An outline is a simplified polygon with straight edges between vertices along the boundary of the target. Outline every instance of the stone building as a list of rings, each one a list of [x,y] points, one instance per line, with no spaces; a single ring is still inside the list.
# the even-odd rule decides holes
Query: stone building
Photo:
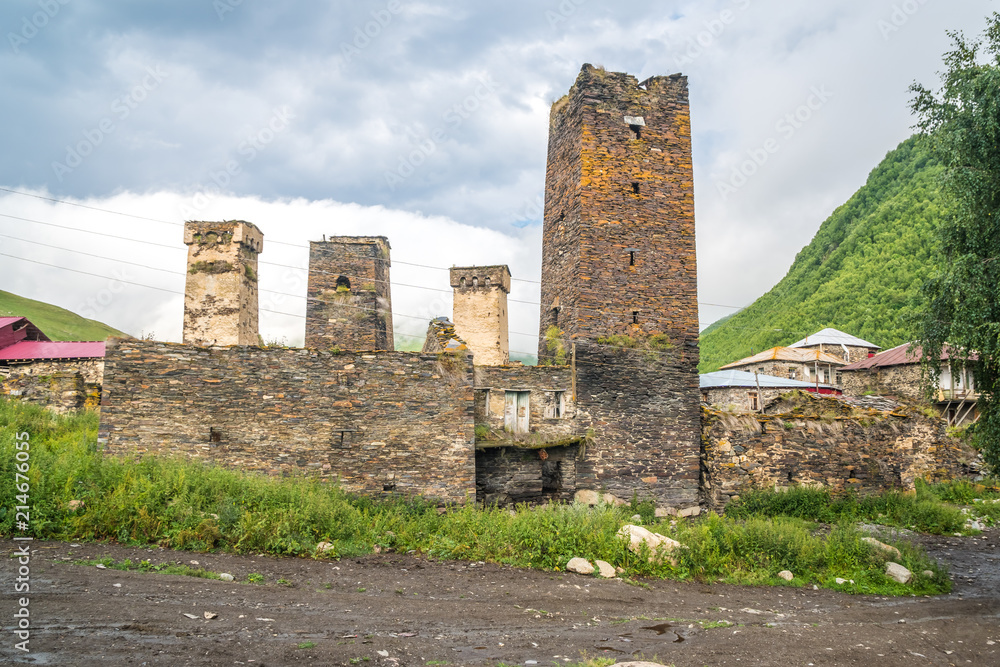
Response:
[[[929,398],[921,371],[922,349],[907,343],[842,368],[844,393],[855,396],[873,394],[898,397],[916,401],[930,399],[949,425],[960,425],[978,420],[978,393],[975,387],[972,368],[961,366],[958,362],[952,363],[950,351],[946,348],[942,353],[942,371]]]
[[[511,285],[511,273],[506,265],[495,266],[455,267],[450,270],[450,282],[454,292],[453,315],[457,335],[464,340],[472,351],[477,365],[500,366],[509,363],[509,333],[507,299]]]
[[[759,412],[769,403],[785,393],[796,390],[826,395],[837,395],[841,393],[837,388],[826,384],[817,386],[811,383],[757,373],[733,370],[725,370],[700,375],[700,387],[703,403],[720,408],[752,412]]]
[[[305,347],[316,349],[369,350],[394,350],[394,342],[390,281],[390,244],[385,237],[353,237],[339,236],[310,243],[309,271],[307,293],[306,336]]]
[[[841,358],[817,349],[796,349],[785,347],[775,347],[721,367],[720,370],[736,370],[780,377],[812,383],[817,386],[830,384],[839,386],[840,380],[839,370],[846,364]]]
[[[80,342],[76,341],[51,341],[47,335],[25,317],[0,317],[0,394],[19,400],[45,406],[58,411],[96,407],[99,401],[104,369],[105,343],[101,341]]]
[[[848,364],[860,361],[875,355],[881,350],[880,346],[854,336],[832,328],[826,328],[788,346],[792,349],[815,350],[840,358],[844,363]]]
[[[188,247],[183,334],[183,342],[194,345],[258,345],[260,341],[259,330],[257,273],[259,253],[263,252],[263,234],[255,225],[243,221],[220,222],[187,222],[184,229],[184,242]]]

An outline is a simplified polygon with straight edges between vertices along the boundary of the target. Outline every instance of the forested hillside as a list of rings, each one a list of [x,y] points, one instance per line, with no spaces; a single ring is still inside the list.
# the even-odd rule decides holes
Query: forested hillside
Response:
[[[776,345],[787,345],[828,326],[836,328],[888,348],[913,339],[916,335],[914,315],[920,300],[920,288],[938,260],[934,253],[937,223],[947,214],[947,203],[939,190],[944,168],[931,157],[926,140],[914,136],[901,144],[872,171],[866,184],[823,223],[811,243],[798,254],[787,275],[769,292],[743,310],[710,326],[702,334],[700,372],[710,372],[725,364]]]

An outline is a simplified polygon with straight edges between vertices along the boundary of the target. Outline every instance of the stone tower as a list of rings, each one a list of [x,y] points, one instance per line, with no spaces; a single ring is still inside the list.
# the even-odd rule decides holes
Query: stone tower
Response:
[[[394,344],[390,284],[390,245],[385,237],[353,237],[341,236],[310,243],[307,313],[306,318],[305,347],[314,349],[369,350],[394,350]]]
[[[660,505],[685,509],[698,503],[700,466],[700,411],[693,173],[687,79],[680,75],[651,78],[641,83],[634,77],[585,65],[567,96],[553,104],[550,119],[543,238],[539,356],[544,364],[568,356],[575,370],[578,412],[589,415],[594,438],[577,470],[577,488],[607,491],[624,500],[634,495],[653,499]]]
[[[511,284],[511,274],[506,264],[497,266],[457,267],[450,269],[450,283],[454,291],[453,319],[456,333],[465,342],[473,354],[474,364],[485,366],[500,366],[509,364],[509,348],[507,298]]]
[[[260,345],[257,278],[258,256],[262,251],[263,234],[255,225],[244,221],[226,221],[222,222],[185,222],[184,242],[188,247],[188,253],[183,334],[183,343],[195,345]]]
[[[614,334],[638,337],[664,333],[676,345],[698,340],[693,179],[689,106],[686,76],[653,77],[641,83],[628,74],[608,72],[585,64],[571,92],[553,105],[550,118],[543,238],[539,357],[546,357],[546,334],[553,325],[564,331],[566,339],[593,339]]]

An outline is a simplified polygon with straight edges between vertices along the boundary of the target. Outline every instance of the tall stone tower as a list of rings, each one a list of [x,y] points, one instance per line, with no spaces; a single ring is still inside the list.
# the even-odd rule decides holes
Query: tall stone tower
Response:
[[[323,349],[338,348],[344,350],[394,350],[394,344],[390,283],[390,245],[386,237],[353,237],[341,236],[310,243],[310,250],[305,343],[306,348]]]
[[[450,282],[454,292],[453,319],[457,335],[464,340],[473,354],[474,365],[499,366],[509,364],[509,347],[507,298],[511,284],[511,274],[506,264],[497,266],[457,267],[450,269]]]
[[[550,120],[543,237],[539,360],[554,361],[550,346],[567,351],[573,348],[578,410],[592,419],[593,442],[577,469],[578,488],[604,489],[625,500],[634,495],[655,500],[658,504],[686,508],[698,504],[700,464],[700,396],[698,386],[698,330],[692,154],[687,79],[680,75],[651,78],[641,83],[634,77],[585,65],[568,95],[553,105]]]
[[[608,72],[585,64],[571,92],[551,107],[543,234],[540,357],[546,357],[546,333],[554,324],[570,339],[592,340],[614,334],[636,337],[663,333],[676,345],[698,340],[693,179],[689,106],[686,76],[653,77],[641,83],[628,74]]]
[[[244,221],[226,221],[222,222],[185,222],[184,242],[188,247],[188,253],[183,334],[183,343],[197,345],[260,345],[257,279],[258,257],[263,248],[263,234],[255,225]]]

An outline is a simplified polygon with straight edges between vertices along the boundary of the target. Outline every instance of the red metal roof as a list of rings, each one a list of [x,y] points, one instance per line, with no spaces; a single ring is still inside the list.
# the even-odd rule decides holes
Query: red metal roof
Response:
[[[105,342],[63,342],[41,341],[22,341],[1,349],[0,350],[0,361],[35,361],[53,359],[83,359],[98,358],[103,359],[105,355]]]
[[[916,345],[911,353],[909,350],[911,343],[906,343],[858,362],[843,367],[840,371],[850,371],[920,363],[922,356],[922,349]],[[950,348],[946,347],[942,350],[941,357],[942,361],[950,359]],[[974,360],[976,355],[971,355]]]
[[[0,319],[0,349],[13,345],[21,341],[27,340],[38,341],[47,341],[50,339],[34,325],[24,317],[4,317]]]

